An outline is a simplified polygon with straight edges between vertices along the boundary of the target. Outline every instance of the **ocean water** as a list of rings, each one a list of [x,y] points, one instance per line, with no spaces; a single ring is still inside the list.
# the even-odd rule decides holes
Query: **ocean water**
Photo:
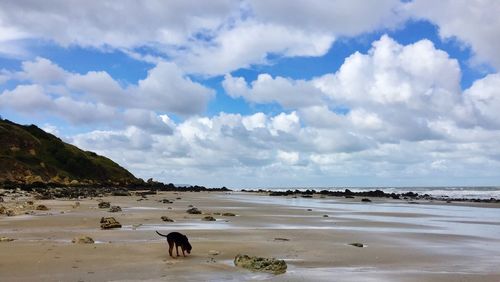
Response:
[[[302,190],[313,189],[317,191],[325,190],[336,191],[343,191],[346,189],[356,192],[375,190],[381,190],[387,193],[399,193],[414,192],[419,194],[428,194],[434,197],[474,199],[488,199],[493,198],[500,199],[500,186],[478,187],[469,186],[459,187],[448,187],[304,187],[282,188],[279,187],[275,188],[262,188],[268,190],[280,191],[293,190],[297,189]]]

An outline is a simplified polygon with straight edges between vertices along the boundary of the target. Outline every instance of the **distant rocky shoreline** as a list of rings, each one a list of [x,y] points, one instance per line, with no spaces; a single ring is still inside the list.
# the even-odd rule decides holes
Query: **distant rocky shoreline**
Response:
[[[256,190],[251,190],[243,189],[242,192],[257,193],[267,193],[271,196],[299,196],[305,198],[310,198],[315,195],[326,196],[350,198],[359,197],[388,198],[388,199],[413,201],[418,200],[436,201],[455,202],[466,202],[489,203],[500,203],[500,199],[492,198],[487,199],[471,198],[460,198],[443,196],[439,197],[432,196],[428,194],[419,194],[414,192],[396,193],[387,193],[378,189],[367,191],[356,192],[346,189],[343,191],[337,191],[325,190],[317,191],[313,189],[301,190],[295,190],[277,191],[260,189]]]

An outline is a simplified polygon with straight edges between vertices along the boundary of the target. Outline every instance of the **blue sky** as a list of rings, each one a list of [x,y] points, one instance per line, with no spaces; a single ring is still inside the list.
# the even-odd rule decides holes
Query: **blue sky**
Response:
[[[62,0],[38,5],[28,2],[6,1],[0,4],[0,115],[23,125],[33,123],[75,145],[110,157],[139,177],[156,179],[166,182],[238,187],[478,185],[498,185],[500,180],[500,130],[496,114],[500,107],[500,53],[500,19],[500,4],[496,1],[380,1],[219,1],[207,3],[192,1],[147,1],[139,5],[132,1],[115,2],[95,1],[80,3],[78,11]]]

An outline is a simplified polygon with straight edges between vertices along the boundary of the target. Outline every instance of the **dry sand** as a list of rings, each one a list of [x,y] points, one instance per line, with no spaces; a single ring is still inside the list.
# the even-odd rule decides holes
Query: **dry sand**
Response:
[[[50,211],[35,211],[34,215],[0,216],[0,235],[17,239],[11,242],[0,242],[0,281],[175,281],[246,281],[253,280],[286,281],[500,281],[500,206],[456,205],[430,203],[410,204],[400,201],[383,201],[376,199],[371,203],[361,203],[360,199],[271,197],[263,195],[243,193],[187,192],[181,193],[163,192],[138,202],[139,197],[104,197],[105,200],[122,207],[123,212],[113,213],[97,207],[98,199],[81,200],[78,208],[71,207],[76,201],[64,200],[35,201],[35,205],[44,203]],[[238,253],[285,259],[288,265],[288,273],[277,275],[253,272],[235,267],[232,261]],[[193,246],[191,255],[174,259],[168,256],[167,242],[156,234],[155,230],[165,233],[176,231],[187,234]],[[124,226],[120,229],[100,230],[99,219],[103,216],[113,216]],[[85,234],[96,240],[96,244],[72,244],[71,239]],[[30,199],[3,197],[8,201],[5,206],[19,205]],[[204,214],[192,215],[185,213],[190,204],[199,208]],[[209,223],[200,219],[209,213],[218,220]],[[168,216],[176,221],[172,223],[161,221],[160,216]],[[231,212],[238,216],[213,215],[218,212]],[[366,244],[364,248],[350,246],[354,241]],[[172,204],[159,203],[161,199],[174,200]],[[219,255],[210,255],[211,250],[218,251]],[[286,237],[289,241],[275,240]]]

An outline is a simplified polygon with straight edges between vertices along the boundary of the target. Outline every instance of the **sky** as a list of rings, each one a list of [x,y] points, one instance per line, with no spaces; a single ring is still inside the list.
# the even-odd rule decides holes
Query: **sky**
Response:
[[[500,185],[500,16],[500,0],[407,0],[288,0],[136,1],[0,0],[0,116],[22,124],[34,124],[72,144],[108,157],[143,179],[153,178],[162,182],[236,188],[373,186],[439,186]]]

